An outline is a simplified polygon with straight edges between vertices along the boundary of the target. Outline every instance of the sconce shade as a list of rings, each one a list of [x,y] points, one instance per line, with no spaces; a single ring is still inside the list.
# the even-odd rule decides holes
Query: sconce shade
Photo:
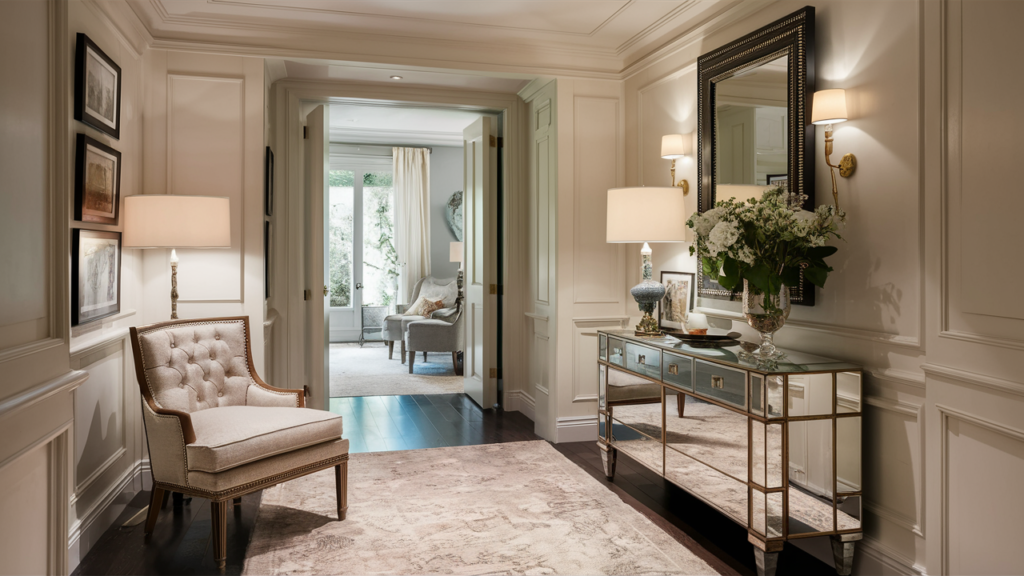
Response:
[[[845,90],[841,89],[830,89],[817,91],[813,94],[811,123],[816,125],[840,123],[846,121],[848,117],[846,102]]]
[[[692,136],[689,134],[685,135],[679,134],[673,134],[669,135],[664,135],[662,139],[661,155],[663,159],[676,159],[681,158],[692,153]]]
[[[450,242],[450,262],[457,262],[461,263],[463,260],[463,242]]]
[[[145,194],[125,197],[123,246],[127,248],[226,248],[231,246],[230,231],[230,203],[227,197],[187,196],[156,194]]]
[[[678,242],[685,242],[686,218],[683,189],[677,187],[633,187],[608,189],[606,239],[607,243]]]

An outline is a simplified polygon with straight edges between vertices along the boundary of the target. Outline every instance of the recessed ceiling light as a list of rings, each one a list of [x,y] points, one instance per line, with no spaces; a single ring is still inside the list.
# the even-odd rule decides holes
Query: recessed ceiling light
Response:
[[[403,79],[403,77],[398,75],[393,75],[389,77],[394,80],[399,80]]]

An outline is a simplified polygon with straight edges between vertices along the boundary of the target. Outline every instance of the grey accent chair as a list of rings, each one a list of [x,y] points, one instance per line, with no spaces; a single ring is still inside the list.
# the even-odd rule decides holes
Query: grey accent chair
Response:
[[[347,510],[347,469],[350,442],[342,437],[342,417],[329,412],[305,408],[303,390],[278,389],[265,384],[254,371],[248,317],[163,322],[130,329],[153,477],[153,492],[144,532],[151,534],[167,491],[211,500],[212,511],[213,555],[220,568],[225,567],[228,502],[240,503],[243,495],[328,468],[334,467],[338,518],[344,521]]]
[[[407,324],[405,346],[408,351],[408,359],[409,373],[413,375],[416,352],[423,352],[424,361],[426,361],[428,352],[450,352],[452,356],[453,369],[458,371],[457,352],[464,350],[464,313],[461,301],[456,308],[436,311],[431,319],[420,320]]]
[[[410,303],[405,305],[399,305],[397,314],[387,316],[384,320],[384,325],[382,331],[382,339],[388,343],[389,354],[388,358],[392,360],[395,342],[399,342],[401,346],[401,360],[404,364],[406,358],[406,350],[405,333],[408,326],[412,322],[426,319],[426,317],[417,315],[411,316],[406,316],[402,314],[407,307],[415,302],[419,297],[424,284],[431,284],[438,287],[446,286],[456,280],[455,278],[439,279],[429,276],[420,279],[414,286]]]

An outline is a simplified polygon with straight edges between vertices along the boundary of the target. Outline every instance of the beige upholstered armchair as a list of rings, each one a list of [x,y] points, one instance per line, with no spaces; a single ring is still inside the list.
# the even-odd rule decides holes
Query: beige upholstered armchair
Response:
[[[225,567],[227,507],[230,500],[238,502],[243,495],[314,472],[335,467],[338,520],[345,520],[349,441],[342,438],[342,417],[325,411],[304,408],[303,391],[273,388],[262,381],[253,368],[248,317],[182,320],[131,328],[131,337],[148,441],[154,484],[146,526],[147,535],[154,527],[166,490],[211,500],[214,556],[220,567]]]

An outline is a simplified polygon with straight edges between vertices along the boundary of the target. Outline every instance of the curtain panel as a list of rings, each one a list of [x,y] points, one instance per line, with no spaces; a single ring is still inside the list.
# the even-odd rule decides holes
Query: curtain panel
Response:
[[[430,173],[429,150],[424,148],[415,148],[393,147],[393,178],[395,201],[395,230],[396,250],[400,265],[399,284],[399,302],[410,304],[411,290],[419,279],[428,275],[430,270],[430,248],[429,189]]]

